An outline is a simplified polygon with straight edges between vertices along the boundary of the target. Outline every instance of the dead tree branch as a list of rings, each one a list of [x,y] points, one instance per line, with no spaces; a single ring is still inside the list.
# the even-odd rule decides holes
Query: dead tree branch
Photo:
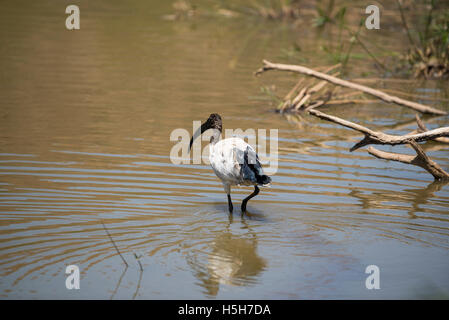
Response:
[[[266,71],[271,70],[289,71],[303,74],[314,77],[318,79],[326,81],[336,85],[357,90],[376,97],[388,103],[393,103],[399,105],[404,106],[419,112],[436,115],[446,115],[447,112],[440,110],[418,103],[406,100],[363,85],[337,78],[331,75],[313,70],[309,68],[297,65],[293,65],[272,63],[266,60],[263,60],[264,66],[254,73],[258,75]]]
[[[418,115],[416,113],[416,120],[418,127],[418,128],[417,132],[421,133],[422,132],[427,132],[428,130],[426,126],[422,121]],[[443,137],[436,137],[438,138],[434,138],[435,141],[446,144],[449,144],[449,138]]]
[[[382,132],[371,130],[365,127],[349,121],[333,116],[324,113],[314,109],[310,109],[309,113],[321,119],[336,123],[346,127],[360,132],[364,134],[365,138],[359,142],[350,149],[351,152],[369,144],[384,144],[392,145],[405,144],[412,140],[417,142],[431,140],[440,137],[449,137],[449,127],[444,127],[416,134],[399,136],[386,134]]]
[[[373,147],[368,147],[368,153],[378,158],[387,160],[391,160],[414,165],[418,166],[424,169],[429,172],[433,176],[435,180],[449,180],[449,174],[442,169],[437,163],[433,161],[427,156],[419,145],[415,141],[411,140],[408,144],[416,151],[417,155],[413,156],[395,153],[385,152],[377,149]]]
[[[443,170],[440,166],[429,158],[418,144],[419,141],[435,140],[440,138],[449,136],[449,127],[444,127],[419,133],[400,136],[386,134],[382,132],[372,130],[358,124],[333,116],[324,113],[314,109],[310,109],[309,113],[321,119],[336,123],[343,126],[363,133],[365,137],[350,149],[351,152],[361,147],[371,144],[393,145],[404,144],[410,145],[418,155],[414,156],[385,152],[369,146],[368,152],[375,157],[388,160],[391,160],[422,167],[431,174],[435,180],[449,180],[449,174]],[[418,127],[421,120],[417,117]]]

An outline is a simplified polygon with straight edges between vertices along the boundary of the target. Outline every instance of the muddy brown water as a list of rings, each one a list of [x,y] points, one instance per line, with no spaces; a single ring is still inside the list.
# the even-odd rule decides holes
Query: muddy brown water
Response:
[[[167,21],[160,17],[173,11],[170,3],[97,1],[81,5],[81,30],[65,30],[65,7],[69,2],[40,1],[35,3],[18,1],[3,3],[0,15],[0,85],[0,298],[48,298],[155,299],[174,298],[291,299],[314,298],[436,298],[449,296],[449,185],[432,183],[432,177],[420,168],[376,159],[362,150],[352,153],[347,150],[360,136],[351,131],[304,115],[299,123],[278,114],[260,92],[260,86],[275,84],[282,95],[296,82],[294,76],[273,71],[257,79],[252,75],[264,58],[293,63],[284,49],[299,37],[303,46],[302,56],[310,66],[333,64],[322,50],[314,28],[293,29],[287,25],[250,18],[203,17],[179,21]],[[279,129],[279,164],[271,188],[265,188],[248,205],[248,216],[240,217],[239,202],[252,191],[248,187],[233,188],[234,214],[228,216],[226,198],[221,184],[207,164],[174,165],[170,160],[170,134],[176,127],[192,131],[192,120],[204,121],[211,112],[221,113],[225,128]],[[415,129],[413,111],[380,103],[354,106],[336,106],[325,110],[376,129],[403,135]],[[376,85],[431,97],[448,98],[447,81],[409,81]],[[444,169],[449,169],[449,149],[429,143],[424,148]],[[81,271],[80,290],[66,290],[66,266],[76,264]],[[381,290],[366,290],[366,266],[379,266]],[[101,225],[103,221],[129,265],[127,270]],[[353,76],[372,66],[370,60],[355,59]],[[431,128],[448,124],[448,117],[425,119]],[[398,41],[381,32],[374,40],[389,46]],[[444,103],[424,101],[438,108],[449,110]],[[394,151],[413,154],[407,147],[394,147]]]

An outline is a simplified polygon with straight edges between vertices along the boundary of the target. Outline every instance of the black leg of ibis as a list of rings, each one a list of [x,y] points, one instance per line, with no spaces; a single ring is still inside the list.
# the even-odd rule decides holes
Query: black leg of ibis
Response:
[[[259,189],[257,185],[256,184],[254,192],[244,199],[242,203],[241,208],[242,212],[244,212],[246,211],[246,207],[247,203],[249,200],[257,195],[258,195],[259,191]]]
[[[233,211],[233,205],[232,203],[230,194],[227,195],[228,200],[228,204],[229,212],[232,213]]]

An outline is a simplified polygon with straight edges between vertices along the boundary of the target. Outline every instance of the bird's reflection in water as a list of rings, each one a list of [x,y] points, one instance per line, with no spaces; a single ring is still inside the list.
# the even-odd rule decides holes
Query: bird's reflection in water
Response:
[[[199,285],[205,289],[206,296],[216,296],[219,291],[220,285],[237,286],[247,286],[256,283],[258,275],[266,268],[266,261],[257,254],[257,239],[256,234],[251,230],[243,216],[240,220],[242,225],[239,231],[245,230],[245,234],[235,234],[231,232],[231,225],[233,221],[231,214],[229,222],[226,228],[218,233],[210,245],[210,251],[204,252],[196,250],[188,256],[187,261],[194,272],[195,276],[199,281]]]

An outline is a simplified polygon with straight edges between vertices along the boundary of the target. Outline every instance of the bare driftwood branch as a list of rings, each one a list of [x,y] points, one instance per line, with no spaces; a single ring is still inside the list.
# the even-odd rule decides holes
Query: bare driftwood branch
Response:
[[[360,132],[364,134],[365,138],[352,147],[349,151],[353,151],[370,144],[385,144],[392,145],[405,144],[412,140],[417,142],[431,140],[440,137],[449,137],[449,127],[444,127],[420,133],[408,135],[399,136],[386,134],[382,132],[372,130],[358,124],[333,116],[324,113],[314,109],[310,109],[309,113],[319,118],[342,125],[346,127]]]
[[[418,115],[416,113],[416,120],[418,127],[417,133],[418,132],[427,132],[428,130],[426,126],[422,121]],[[435,141],[446,144],[449,144],[449,138],[443,137],[439,137],[434,139]]]
[[[350,150],[351,152],[361,147],[371,144],[386,144],[390,145],[407,144],[411,146],[418,155],[413,156],[395,153],[385,152],[372,147],[368,147],[368,152],[375,157],[383,159],[396,161],[421,167],[428,171],[433,176],[435,180],[449,180],[449,174],[443,170],[440,166],[429,158],[418,144],[418,141],[435,140],[445,136],[449,136],[449,127],[445,127],[419,133],[411,134],[400,136],[386,134],[382,132],[372,130],[358,124],[333,116],[332,116],[310,108],[309,113],[321,119],[336,123],[348,128],[361,132],[365,135],[364,139],[354,145]],[[418,126],[424,126],[417,116]]]
[[[378,158],[387,160],[391,160],[414,165],[424,168],[427,171],[433,176],[435,180],[449,180],[449,174],[442,169],[438,164],[433,161],[426,155],[422,149],[415,141],[411,140],[409,143],[413,148],[416,151],[417,155],[413,156],[395,153],[385,152],[377,149],[373,147],[368,147],[368,153]]]
[[[273,63],[263,59],[264,66],[257,71],[254,75],[258,75],[266,71],[271,70],[289,71],[303,74],[327,81],[335,85],[341,86],[361,91],[367,94],[369,94],[389,103],[393,103],[410,108],[416,111],[423,113],[438,115],[446,115],[447,112],[440,110],[418,103],[406,100],[363,85],[337,78],[331,75],[316,71],[312,69],[303,66]]]

